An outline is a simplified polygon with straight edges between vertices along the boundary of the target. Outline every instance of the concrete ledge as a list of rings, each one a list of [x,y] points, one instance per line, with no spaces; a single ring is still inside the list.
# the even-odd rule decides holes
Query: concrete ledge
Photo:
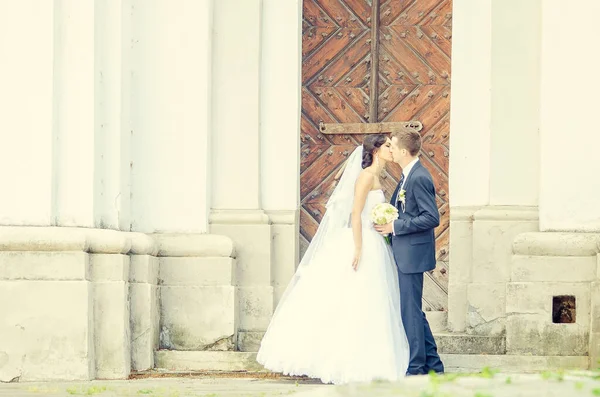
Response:
[[[440,353],[473,355],[478,354],[506,354],[506,339],[502,336],[492,337],[484,336],[461,334],[446,332],[439,332],[433,331],[436,342]],[[240,351],[245,352],[257,352],[260,347],[260,344],[265,332],[257,331],[238,331],[237,346]]]
[[[83,280],[90,280],[90,255],[84,252],[55,252],[43,251],[39,252],[17,251],[0,251],[0,280]]]
[[[212,224],[270,224],[269,216],[262,210],[213,210],[209,217],[209,222]]]
[[[488,221],[535,221],[539,220],[539,214],[538,207],[524,206],[486,206],[475,212],[474,217],[475,220]]]
[[[230,238],[222,235],[204,234],[170,234],[153,234],[152,236],[156,241],[158,248],[158,256],[167,257],[235,257],[234,243]]]
[[[451,207],[450,212],[450,221],[462,221],[471,222],[474,220],[474,216],[475,212],[479,211],[482,207]]]
[[[0,231],[0,251],[82,251],[92,253],[110,253],[125,254],[130,253],[156,255],[156,247],[152,238],[143,233],[125,232],[113,230],[88,228],[62,227],[35,227],[13,226],[1,226]]]
[[[178,257],[234,257],[235,253],[233,241],[228,237],[222,235],[200,234],[147,234],[104,229],[65,227],[35,227],[13,226],[0,226],[0,251],[81,251],[90,253],[109,254],[127,254]]]
[[[597,277],[597,260],[595,256],[535,256],[513,255],[510,276],[510,280],[514,282],[526,282],[530,281],[541,282],[593,282]]]
[[[474,335],[450,333],[433,333],[438,347],[439,354],[451,354],[474,355],[481,354],[500,355],[506,353],[506,341],[504,337],[500,336],[491,337]]]
[[[235,259],[228,257],[165,257],[160,259],[160,265],[159,280],[160,284],[165,286],[170,285],[204,286],[235,285]]]
[[[237,347],[239,351],[244,352],[258,352],[262,340],[264,336],[265,332],[261,331],[238,331],[237,338]]]
[[[274,210],[272,211],[265,211],[270,220],[271,224],[282,225],[294,225],[298,224],[299,220],[299,210]]]
[[[592,233],[574,233],[552,232],[529,232],[518,235],[513,242],[513,252],[518,255],[543,256],[594,256],[600,252],[600,234]]]
[[[548,370],[589,369],[589,357],[585,356],[535,356],[513,355],[473,355],[451,354],[442,354],[441,357],[444,363],[447,372],[476,372],[485,367],[496,369],[504,373],[531,373],[540,372]]]
[[[164,369],[171,371],[265,371],[263,367],[256,362],[256,353],[234,352],[194,351],[170,351],[160,350],[155,353],[155,362],[157,368]]]
[[[589,365],[589,356],[563,356],[559,357],[549,356],[496,355],[448,354],[441,354],[447,372],[478,372],[487,367],[499,370],[504,373],[533,373],[547,370],[588,369]],[[181,371],[232,371],[269,372],[256,362],[256,353],[235,352],[161,351],[156,351],[155,360],[158,369],[176,372]]]

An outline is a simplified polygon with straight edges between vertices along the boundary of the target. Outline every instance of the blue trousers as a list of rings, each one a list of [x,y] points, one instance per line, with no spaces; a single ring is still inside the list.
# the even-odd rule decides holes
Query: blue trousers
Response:
[[[410,359],[407,371],[407,375],[415,375],[426,374],[433,370],[438,373],[444,372],[444,366],[437,352],[437,347],[427,320],[425,314],[422,310],[423,280],[424,276],[423,273],[406,274],[399,271],[399,282],[401,305],[401,315],[410,348]]]

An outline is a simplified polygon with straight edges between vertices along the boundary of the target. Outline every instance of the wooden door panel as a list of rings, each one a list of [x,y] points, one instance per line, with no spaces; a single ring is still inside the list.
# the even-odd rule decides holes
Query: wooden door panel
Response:
[[[405,121],[411,119],[420,120],[423,126],[421,132],[423,143],[420,155],[422,163],[432,174],[437,195],[436,200],[440,213],[440,225],[436,230],[436,246],[438,265],[435,271],[427,274],[423,303],[427,310],[444,310],[447,306],[449,239],[449,204],[448,193],[450,89],[451,55],[451,0],[416,0],[411,2],[405,2],[405,7],[401,11],[394,1],[389,1],[382,5],[381,12],[380,43],[379,61],[385,84],[379,96],[379,119],[385,121]]]
[[[424,300],[425,310],[444,310],[447,306],[449,214],[448,183],[450,82],[452,1],[448,0],[380,0],[378,24],[372,21],[371,0],[305,0],[303,4],[303,47],[301,141],[301,189],[300,242],[302,255],[312,238],[325,211],[325,205],[335,185],[334,177],[348,156],[364,139],[364,135],[324,135],[319,132],[319,123],[360,123],[419,120],[424,125],[421,133],[423,138],[422,161],[432,174],[437,191],[436,199],[440,212],[441,222],[436,231],[438,266],[435,272],[427,276]],[[385,171],[381,180],[388,199],[395,188],[401,174],[401,168],[393,164]],[[371,120],[371,68],[374,62],[377,69],[376,120]],[[378,26],[378,46],[372,46],[371,25]]]

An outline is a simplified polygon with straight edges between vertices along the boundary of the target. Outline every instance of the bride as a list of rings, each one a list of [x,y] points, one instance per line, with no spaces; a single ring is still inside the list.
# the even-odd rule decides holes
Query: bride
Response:
[[[374,230],[370,215],[372,207],[385,201],[379,177],[387,162],[392,161],[391,142],[385,135],[368,135],[363,144],[352,153],[340,181],[327,204],[327,211],[295,274],[280,301],[259,349],[257,361],[267,369],[289,375],[306,375],[326,383],[368,382],[377,379],[394,381],[405,375],[409,359],[409,348],[400,314],[400,299],[397,270],[391,251],[384,238]]]

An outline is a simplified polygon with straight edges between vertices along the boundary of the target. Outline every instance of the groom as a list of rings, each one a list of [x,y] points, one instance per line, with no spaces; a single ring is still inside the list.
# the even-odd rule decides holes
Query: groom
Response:
[[[389,224],[375,227],[383,235],[392,234],[392,249],[399,271],[399,282],[402,320],[410,347],[410,360],[406,375],[415,375],[426,374],[432,371],[443,374],[444,366],[437,352],[437,347],[424,312],[422,310],[422,302],[424,273],[434,269],[436,264],[434,228],[440,224],[436,201],[435,190],[431,175],[420,162],[417,156],[421,148],[421,138],[419,133],[413,130],[404,130],[391,135],[391,150],[394,161],[402,167],[403,172],[399,183],[392,197],[391,204],[397,206],[400,218]]]

